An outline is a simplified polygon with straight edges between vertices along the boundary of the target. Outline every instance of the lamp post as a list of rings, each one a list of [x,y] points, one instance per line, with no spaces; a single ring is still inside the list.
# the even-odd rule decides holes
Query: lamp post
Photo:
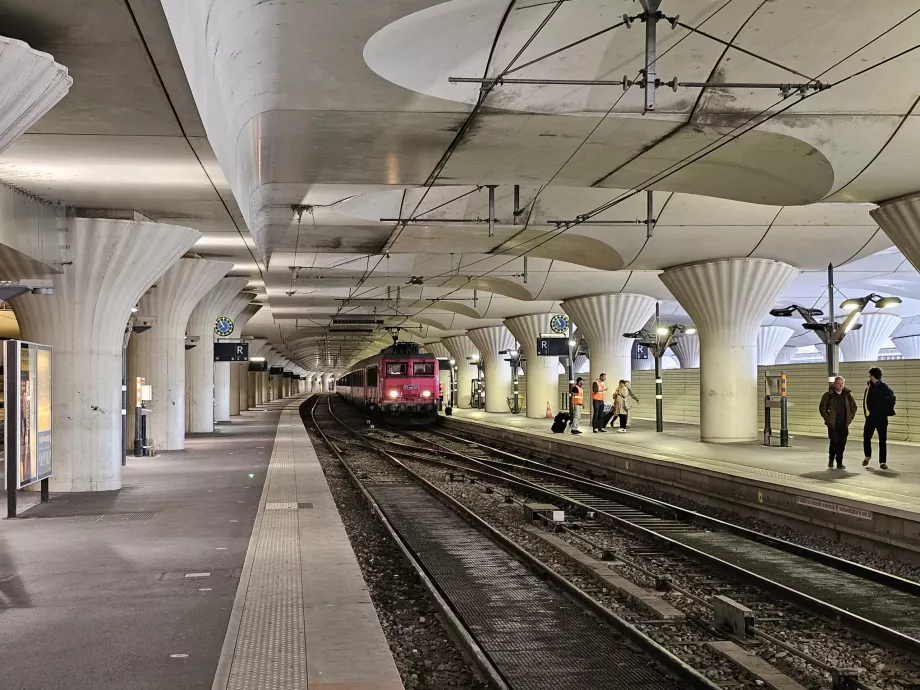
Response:
[[[450,387],[450,405],[449,403],[450,411],[445,411],[448,415],[452,414],[452,409],[456,402],[457,387],[455,366],[456,368],[456,360],[452,358],[449,361],[449,373],[450,377],[449,381]]]
[[[862,325],[857,320],[871,303],[878,309],[893,308],[902,303],[901,298],[871,293],[863,297],[846,299],[839,307],[849,313],[842,323],[834,321],[834,303],[833,264],[828,264],[828,305],[829,317],[827,322],[818,322],[815,317],[823,315],[823,311],[794,304],[787,307],[774,309],[769,312],[774,317],[790,317],[796,312],[806,321],[803,325],[805,329],[815,332],[826,348],[826,354],[828,385],[832,385],[838,373],[839,345],[849,331],[860,329]]]
[[[662,326],[660,320],[660,304],[656,302],[655,329],[653,333],[643,329],[632,333],[624,333],[622,337],[636,339],[639,344],[645,346],[653,354],[655,361],[656,413],[656,432],[663,432],[663,383],[661,369],[661,359],[667,349],[678,335],[682,333],[689,335],[697,333],[695,328],[677,324],[669,326]]]

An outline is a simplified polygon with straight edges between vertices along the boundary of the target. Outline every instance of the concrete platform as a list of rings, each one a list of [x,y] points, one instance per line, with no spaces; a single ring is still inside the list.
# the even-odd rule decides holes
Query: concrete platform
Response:
[[[854,424],[845,457],[846,470],[827,470],[827,440],[813,437],[796,436],[791,448],[767,447],[757,444],[716,445],[699,442],[699,426],[667,423],[665,433],[655,433],[653,422],[635,420],[625,435],[609,430],[604,434],[592,434],[589,421],[586,432],[579,436],[551,433],[549,420],[528,418],[512,414],[455,409],[452,417],[444,417],[445,430],[473,430],[495,440],[503,439],[547,456],[585,462],[602,467],[628,481],[653,484],[711,505],[729,508],[767,519],[792,525],[809,524],[824,531],[832,531],[842,540],[868,545],[883,542],[894,555],[920,554],[920,448],[917,444],[889,443],[888,454],[889,471],[878,470],[876,443],[870,468],[862,468],[862,432],[858,419]]]
[[[236,418],[212,437],[188,440],[186,450],[144,459],[129,458],[121,492],[53,495],[51,502],[27,510],[19,520],[0,520],[0,649],[4,649],[0,686],[6,690],[93,688],[97,690],[147,690],[225,687],[232,677],[236,686],[284,690],[331,687],[362,688],[360,678],[383,672],[395,682],[380,687],[402,687],[329,492],[293,403],[280,401]],[[283,554],[267,562],[271,519],[294,525]],[[273,648],[237,633],[239,624],[256,606]],[[272,682],[244,684],[242,657],[257,671],[275,664]],[[286,604],[260,596],[276,582],[290,583]],[[300,647],[308,651],[282,673],[278,651]],[[267,501],[313,504],[313,510],[265,506]],[[300,627],[282,627],[299,615]],[[338,634],[347,625],[349,637]],[[292,682],[295,675],[310,682]]]

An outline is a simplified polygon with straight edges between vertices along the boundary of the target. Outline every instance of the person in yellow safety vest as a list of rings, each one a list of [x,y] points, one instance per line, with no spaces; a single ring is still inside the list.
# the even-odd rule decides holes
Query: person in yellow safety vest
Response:
[[[597,379],[592,384],[592,403],[593,407],[592,426],[593,432],[605,432],[603,420],[605,403],[605,399],[607,388],[605,383],[606,379],[606,373],[601,373]]]
[[[570,392],[572,396],[572,407],[571,434],[578,435],[583,433],[578,429],[584,404],[584,394],[582,385],[583,381],[583,377],[578,377]]]

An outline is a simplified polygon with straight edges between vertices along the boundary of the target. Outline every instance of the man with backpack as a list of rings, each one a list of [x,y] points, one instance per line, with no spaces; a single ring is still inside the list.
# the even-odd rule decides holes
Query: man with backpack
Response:
[[[895,415],[894,407],[897,399],[890,387],[882,381],[883,371],[878,367],[873,367],[869,369],[869,378],[864,395],[863,405],[865,417],[864,438],[864,455],[863,466],[868,466],[871,460],[872,453],[871,442],[874,433],[878,432],[879,446],[879,468],[887,471],[887,440],[888,418]]]

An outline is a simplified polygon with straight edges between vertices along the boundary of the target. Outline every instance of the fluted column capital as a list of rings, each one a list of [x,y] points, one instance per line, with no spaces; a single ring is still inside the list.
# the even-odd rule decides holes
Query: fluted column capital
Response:
[[[490,363],[494,360],[501,360],[500,351],[514,349],[516,345],[515,338],[506,326],[491,326],[482,328],[467,330],[467,336],[477,348],[484,363]]]
[[[631,293],[614,293],[587,296],[564,300],[562,308],[578,326],[578,333],[584,335],[589,344],[600,339],[611,341],[623,341],[632,347],[632,340],[623,338],[624,333],[633,332],[643,327],[654,313],[656,300],[649,296]]]
[[[862,324],[862,328],[849,331],[840,343],[840,350],[846,362],[871,361],[876,361],[880,350],[884,343],[899,326],[902,318],[892,314],[880,313],[861,314],[858,323]]]
[[[781,326],[761,326],[758,331],[757,335],[758,361],[758,366],[771,366],[776,364],[777,355],[780,350],[794,333],[792,328]]]
[[[879,204],[878,208],[870,211],[870,215],[879,225],[883,231],[915,268],[920,272],[920,192],[909,195]]]
[[[445,345],[441,341],[434,342],[424,345],[424,350],[438,358],[443,359],[450,359],[450,354]]]
[[[536,342],[541,333],[550,333],[550,323],[553,315],[548,313],[539,313],[506,318],[504,322],[506,329],[517,342],[522,350],[529,359],[536,356]]]
[[[893,339],[893,343],[902,355],[904,359],[920,359],[920,335],[914,335],[910,336],[904,336]]]
[[[465,362],[468,357],[478,357],[479,353],[473,342],[466,335],[450,336],[441,340],[453,358],[457,362]]]
[[[695,368],[699,368],[700,364],[700,345],[699,336],[695,334],[680,334],[671,345],[670,348],[676,356],[681,368],[686,369]]]

